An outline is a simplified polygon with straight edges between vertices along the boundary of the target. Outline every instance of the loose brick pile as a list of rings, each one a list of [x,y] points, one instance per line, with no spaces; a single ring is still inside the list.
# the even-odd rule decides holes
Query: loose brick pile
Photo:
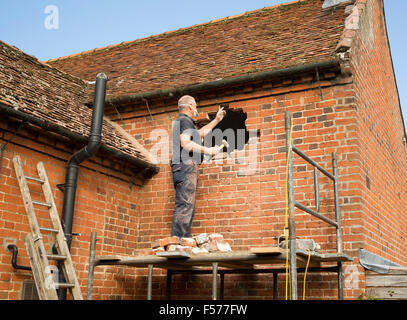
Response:
[[[214,233],[210,234],[203,233],[198,235],[191,238],[181,238],[176,236],[172,236],[155,240],[152,243],[151,249],[147,249],[135,251],[134,255],[140,256],[145,255],[154,255],[158,252],[173,251],[181,251],[194,254],[217,252],[228,252],[232,251],[230,244],[224,240],[223,235],[218,233]]]

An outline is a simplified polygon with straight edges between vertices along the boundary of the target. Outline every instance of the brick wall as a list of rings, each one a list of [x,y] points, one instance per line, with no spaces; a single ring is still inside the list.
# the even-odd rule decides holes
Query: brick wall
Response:
[[[284,190],[286,169],[284,113],[287,109],[293,113],[293,140],[296,145],[331,172],[331,151],[338,153],[340,206],[342,215],[343,250],[348,254],[357,258],[357,249],[363,247],[367,236],[364,232],[363,207],[363,182],[361,176],[357,120],[358,116],[351,79],[327,73],[321,75],[322,98],[314,75],[305,76],[300,79],[274,83],[272,87],[231,91],[218,98],[200,98],[200,110],[203,114],[216,110],[218,103],[230,103],[231,108],[242,108],[248,114],[248,130],[259,130],[260,136],[252,145],[246,145],[246,151],[256,145],[256,167],[250,168],[247,163],[241,163],[242,154],[234,160],[201,165],[198,189],[197,210],[191,233],[221,232],[234,250],[243,250],[254,246],[275,245],[277,236],[283,234],[285,206]],[[97,255],[128,254],[150,247],[153,240],[169,235],[174,196],[171,173],[168,164],[160,164],[161,172],[143,185],[130,187],[124,176],[89,161],[80,171],[75,219],[73,231],[82,234],[74,238],[72,245],[73,258],[83,292],[86,292],[90,233],[95,230],[98,234]],[[20,249],[19,264],[28,265],[23,240],[28,227],[11,159],[14,154],[20,154],[28,170],[32,175],[36,161],[44,161],[53,188],[57,206],[61,212],[63,195],[54,185],[63,182],[66,160],[72,151],[40,135],[33,141],[26,138],[29,133],[22,133],[9,144],[4,154],[0,189],[2,243],[5,237],[15,238]],[[122,114],[128,131],[150,150],[171,150],[165,139],[165,134],[171,134],[171,123],[177,116],[175,103],[151,105],[152,119],[144,106],[135,106],[134,111]],[[146,299],[146,270],[126,267],[98,266],[95,271],[93,299]],[[227,275],[225,279],[225,298],[269,299],[272,294],[272,275]],[[313,239],[320,243],[323,252],[335,252],[335,229],[312,217],[296,211],[297,236]],[[209,298],[211,293],[211,276],[175,275],[172,293],[174,298]],[[32,278],[29,272],[14,271],[10,265],[11,253],[2,248],[0,270],[2,288],[0,292],[2,299],[18,299],[22,280]],[[294,162],[294,187],[296,200],[312,208],[315,204],[314,197],[312,168],[296,156]],[[335,274],[308,274],[306,299],[336,299],[337,294]],[[333,190],[328,180],[320,176],[321,213],[333,219]],[[154,299],[165,298],[165,271],[155,270],[153,292]],[[357,298],[363,287],[363,274],[359,274],[355,287],[345,288],[345,298]],[[284,275],[279,276],[279,297],[284,299]],[[358,272],[357,263],[343,265],[346,272]],[[14,128],[6,128],[8,132],[2,137],[3,141],[11,136]],[[152,132],[162,134],[162,145],[156,144],[159,140]],[[302,273],[299,277],[299,295],[302,296]]]
[[[90,238],[91,232],[97,232],[98,238],[96,255],[124,254],[132,254],[136,246],[138,234],[138,185],[130,186],[123,174],[99,165],[93,161],[87,161],[80,166],[73,232],[81,234],[73,237],[71,253],[83,295],[86,296]],[[17,264],[30,266],[23,239],[29,230],[28,221],[15,173],[12,158],[16,155],[20,155],[26,175],[37,176],[36,165],[39,160],[43,162],[48,176],[59,213],[62,213],[63,194],[55,185],[59,183],[64,183],[66,162],[73,151],[62,143],[52,139],[52,135],[43,132],[39,134],[30,127],[19,132],[6,147],[1,163],[0,192],[0,299],[19,299],[23,280],[33,279],[30,271],[14,270],[11,264],[12,254],[6,249],[7,244],[14,243],[20,249]],[[99,298],[106,299],[125,297],[128,285],[134,286],[135,271],[112,268],[98,268],[95,274],[95,293]],[[1,144],[10,139],[17,126],[11,121],[1,121]],[[50,227],[45,210],[35,207],[40,226]],[[41,200],[42,193],[39,184],[29,183],[33,199]],[[45,235],[46,248],[49,248],[53,238]]]
[[[229,103],[231,108],[241,108],[248,114],[247,129],[261,133],[234,160],[201,165],[198,188],[197,209],[191,234],[221,232],[234,250],[243,250],[254,246],[275,245],[277,237],[283,234],[285,206],[285,175],[286,169],[284,111],[291,111],[293,116],[293,140],[296,145],[328,170],[332,172],[331,153],[337,151],[343,251],[355,258],[354,263],[344,263],[345,298],[355,299],[362,293],[365,285],[363,270],[357,260],[358,249],[363,247],[397,263],[407,266],[405,241],[407,226],[405,213],[406,201],[406,151],[401,141],[404,133],[387,45],[380,1],[369,1],[360,19],[361,27],[356,33],[350,54],[353,78],[331,72],[321,72],[320,90],[314,74],[198,95],[201,114],[214,111],[219,103]],[[169,165],[160,163],[161,171],[145,184],[129,184],[126,175],[107,168],[96,159],[85,163],[80,169],[75,218],[73,232],[81,233],[72,241],[72,253],[82,290],[86,292],[90,234],[95,230],[98,235],[96,255],[126,254],[149,248],[153,240],[167,236],[170,232],[174,193]],[[16,271],[10,266],[11,253],[3,247],[9,241],[16,241],[20,251],[18,264],[29,265],[23,241],[28,225],[11,160],[14,154],[20,154],[28,174],[34,174],[35,162],[43,161],[51,182],[58,209],[61,213],[63,196],[55,184],[63,182],[66,161],[73,150],[46,134],[35,135],[28,129],[19,133],[6,148],[2,162],[0,181],[0,242],[0,299],[18,299],[22,281],[31,278],[31,272]],[[176,97],[167,101],[149,101],[152,117],[144,104],[130,106],[121,110],[126,130],[151,151],[171,152],[171,122],[177,118]],[[93,299],[146,299],[146,270],[127,267],[99,266],[95,269]],[[270,299],[272,292],[272,275],[227,275],[225,279],[225,299]],[[323,252],[335,252],[335,229],[316,219],[296,210],[296,230],[299,237],[316,239]],[[212,285],[210,276],[175,275],[172,296],[177,299],[191,299],[210,298]],[[314,208],[313,170],[301,159],[294,157],[294,186],[295,200]],[[337,286],[335,274],[308,274],[306,288],[306,299],[337,299]],[[328,179],[320,176],[321,213],[333,219],[333,189]],[[154,270],[153,299],[165,299],[165,271]],[[1,143],[9,139],[16,127],[1,121]],[[254,168],[241,161],[251,148],[255,157]],[[279,298],[284,298],[284,275],[279,276]],[[297,286],[302,297],[302,273]],[[169,160],[169,153],[162,158]]]
[[[246,157],[250,148],[257,148],[255,167],[241,163],[242,153],[233,160],[201,165],[198,187],[197,208],[191,234],[221,232],[234,250],[244,250],[256,246],[277,245],[276,237],[282,235],[284,227],[286,166],[284,112],[291,111],[293,115],[293,140],[296,145],[332,173],[331,152],[338,152],[340,206],[342,211],[343,249],[347,253],[355,257],[363,239],[360,219],[361,201],[355,100],[353,87],[349,78],[337,77],[332,73],[325,73],[321,82],[323,100],[314,75],[308,75],[298,79],[275,82],[272,87],[246,88],[219,93],[217,98],[198,96],[201,115],[216,110],[219,103],[229,103],[231,108],[242,108],[248,115],[247,123],[248,130],[259,131],[261,136],[245,147]],[[170,235],[174,195],[169,164],[160,164],[161,172],[141,188],[140,203],[139,248],[150,248],[152,240]],[[166,143],[167,135],[171,135],[171,124],[177,117],[176,101],[164,103],[150,104],[152,119],[144,105],[134,106],[134,111],[122,113],[127,130],[138,139],[150,150],[171,150],[171,146]],[[225,298],[242,298],[269,299],[272,293],[271,275],[230,275],[225,277]],[[297,235],[303,238],[311,238],[320,243],[324,252],[336,252],[335,229],[316,219],[296,210]],[[294,161],[294,188],[296,200],[311,208],[315,206],[312,167],[297,156]],[[177,275],[172,293],[174,298],[210,298],[211,290],[210,277]],[[337,298],[336,274],[311,274],[307,283],[307,298]],[[321,213],[334,220],[333,187],[329,180],[320,174]],[[165,283],[164,274],[157,271],[156,286],[152,293],[155,298],[164,298]],[[284,294],[284,276],[280,275],[280,299]],[[301,294],[302,282],[299,275],[299,293]],[[155,132],[161,133],[161,146]],[[355,297],[351,291],[349,298]]]
[[[407,217],[406,213],[407,201],[407,153],[402,139],[405,135],[389,49],[383,12],[383,2],[378,0],[358,1],[359,9],[365,8],[360,18],[360,29],[356,32],[351,53],[351,64],[355,79],[354,83],[357,111],[357,129],[360,152],[360,175],[362,199],[362,220],[365,248],[379,255],[403,266],[407,266]]]

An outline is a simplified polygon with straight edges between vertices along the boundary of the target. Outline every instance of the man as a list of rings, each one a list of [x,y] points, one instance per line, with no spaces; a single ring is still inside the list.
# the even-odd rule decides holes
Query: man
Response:
[[[178,100],[178,107],[180,113],[178,119],[173,122],[173,149],[171,165],[173,178],[174,187],[176,192],[174,210],[172,219],[171,236],[186,237],[191,237],[190,230],[195,211],[196,192],[198,179],[198,164],[202,163],[202,158],[204,154],[213,156],[219,153],[223,148],[218,146],[209,148],[201,145],[202,138],[209,134],[212,130],[224,117],[226,112],[220,107],[215,119],[205,126],[198,130],[193,117],[197,117],[198,114],[196,100],[191,96],[185,95]]]

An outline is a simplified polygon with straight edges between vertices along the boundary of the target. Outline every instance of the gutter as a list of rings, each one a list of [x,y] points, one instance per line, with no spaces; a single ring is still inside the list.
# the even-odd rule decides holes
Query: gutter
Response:
[[[17,110],[7,105],[0,103],[0,112],[7,115],[30,123],[39,127],[43,129],[60,135],[68,138],[75,142],[80,143],[88,143],[88,138],[77,133],[71,131],[65,128],[43,119],[40,119],[27,113]],[[102,142],[100,146],[100,150],[113,156],[119,159],[127,162],[135,166],[144,168],[154,174],[159,172],[159,167],[155,165],[127,154],[117,149],[108,146]]]
[[[212,81],[204,83],[190,85],[168,89],[149,92],[107,99],[106,104],[110,105],[133,102],[137,100],[150,99],[160,97],[171,97],[175,95],[191,94],[195,92],[211,90],[217,89],[221,87],[237,85],[257,81],[262,81],[274,78],[290,76],[298,73],[315,72],[316,67],[318,70],[330,68],[340,68],[340,62],[337,58],[332,60],[302,65],[281,69],[273,70],[245,75],[237,77],[230,78]]]

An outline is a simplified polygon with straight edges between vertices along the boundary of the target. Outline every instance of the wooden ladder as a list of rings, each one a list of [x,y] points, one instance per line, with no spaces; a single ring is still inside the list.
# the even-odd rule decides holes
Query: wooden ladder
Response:
[[[38,177],[31,177],[25,176],[19,156],[14,156],[13,161],[15,170],[27,215],[31,231],[25,238],[25,243],[29,257],[39,297],[42,300],[58,300],[57,289],[62,288],[66,288],[70,291],[71,295],[74,300],[83,300],[79,284],[76,276],[71,257],[55,203],[52,194],[52,192],[42,161],[37,164]],[[43,206],[47,207],[51,218],[52,228],[39,227],[34,209],[34,205]],[[49,260],[60,261],[66,279],[66,283],[54,283]],[[27,180],[34,181],[40,183],[45,197],[45,202],[32,200],[27,182]],[[59,254],[48,254],[45,249],[41,231],[54,233],[56,248]]]

